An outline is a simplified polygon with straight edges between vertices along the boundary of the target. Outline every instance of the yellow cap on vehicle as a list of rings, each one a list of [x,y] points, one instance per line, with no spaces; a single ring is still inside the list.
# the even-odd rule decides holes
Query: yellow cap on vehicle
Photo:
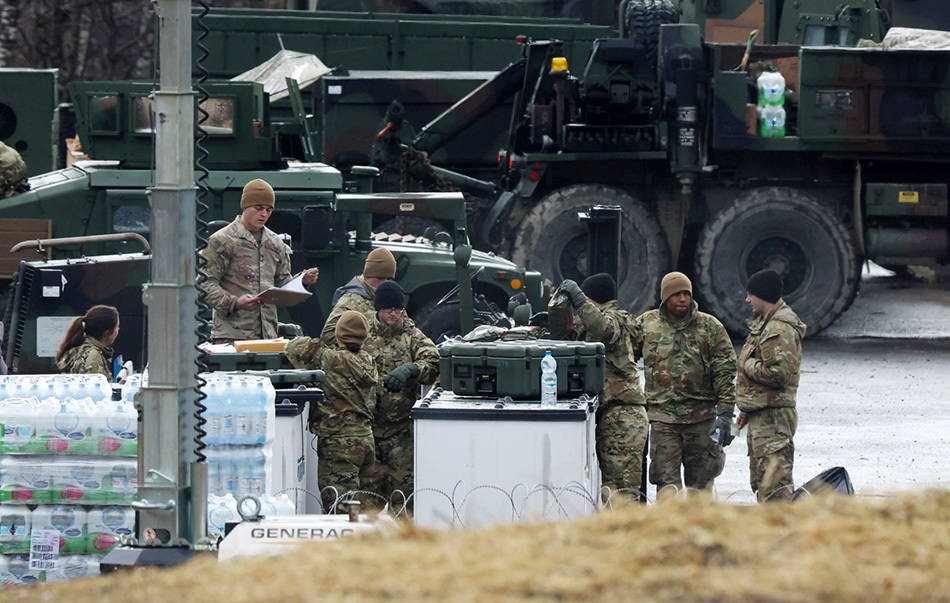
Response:
[[[551,71],[568,71],[568,63],[566,57],[556,57],[552,59],[551,67]]]

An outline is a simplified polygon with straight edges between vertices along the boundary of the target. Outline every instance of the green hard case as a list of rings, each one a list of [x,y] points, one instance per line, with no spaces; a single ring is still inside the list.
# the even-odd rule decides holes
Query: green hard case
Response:
[[[603,392],[605,368],[603,343],[549,340],[528,341],[459,342],[451,340],[440,345],[440,375],[442,388],[460,396],[509,396],[513,399],[540,399],[540,362],[549,349],[557,362],[558,398],[573,398],[582,394],[597,395]]]

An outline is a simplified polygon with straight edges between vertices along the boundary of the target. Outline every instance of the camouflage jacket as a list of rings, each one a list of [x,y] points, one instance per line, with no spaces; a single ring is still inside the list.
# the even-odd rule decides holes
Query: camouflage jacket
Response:
[[[234,307],[238,297],[246,294],[255,295],[272,286],[282,286],[292,279],[289,248],[274,232],[264,227],[260,245],[243,224],[239,214],[231,224],[215,233],[209,238],[207,246],[201,253],[208,262],[203,271],[207,277],[199,277],[198,284],[207,294],[207,300],[214,310],[213,338],[231,340],[258,339],[270,339],[277,337],[277,307],[266,304],[254,311],[238,310]]]
[[[375,287],[365,282],[362,276],[356,276],[344,286],[337,289],[333,297],[333,308],[328,316],[321,334],[321,341],[328,345],[336,345],[335,328],[340,318],[345,311],[352,310],[362,313],[370,324],[377,313],[374,307]]]
[[[377,402],[374,425],[377,437],[390,437],[405,429],[410,419],[410,411],[418,396],[418,384],[432,384],[439,375],[439,353],[433,342],[417,328],[412,320],[404,316],[394,327],[380,322],[375,314],[370,322],[370,333],[363,346],[375,360],[380,380],[379,384],[380,396]],[[417,377],[408,381],[401,392],[390,392],[383,387],[383,380],[395,368],[409,362],[414,363],[420,371]]]
[[[578,309],[572,327],[578,340],[603,342],[605,349],[605,381],[602,407],[612,404],[622,404],[645,405],[645,399],[640,387],[636,363],[638,359],[634,349],[634,342],[639,336],[636,330],[636,320],[628,313],[618,308],[615,300],[597,307],[591,302],[586,302]]]
[[[773,311],[764,316],[753,316],[748,322],[751,331],[740,353],[737,364],[737,405],[740,411],[748,413],[770,407],[795,407],[802,352],[802,341],[807,327],[781,298]]]
[[[319,384],[326,398],[315,408],[311,407],[309,419],[311,431],[320,437],[341,436],[367,436],[372,434],[372,426],[378,393],[377,388],[378,375],[374,361],[365,348],[355,355],[344,348],[324,345],[319,339],[307,337],[297,337],[285,345],[285,355],[297,369],[324,370],[325,380]]]
[[[104,345],[96,339],[87,335],[83,343],[67,351],[56,364],[62,373],[87,374],[101,373],[111,382],[113,378],[113,348]]]
[[[699,311],[697,302],[693,301],[689,313],[684,322],[677,323],[669,319],[664,308],[644,312],[638,319],[641,336],[635,347],[637,355],[643,357],[645,378],[645,392],[650,420],[674,424],[693,424],[716,417],[717,408],[733,411],[735,399],[736,354],[725,329],[715,317]]]
[[[29,189],[27,167],[21,156],[15,149],[0,142],[0,199],[8,198],[18,193]]]

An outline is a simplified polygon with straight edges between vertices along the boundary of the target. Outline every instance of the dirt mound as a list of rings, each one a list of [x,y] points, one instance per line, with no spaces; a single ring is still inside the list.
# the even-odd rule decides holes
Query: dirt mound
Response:
[[[791,601],[950,600],[950,491],[937,491],[886,499],[816,498],[792,504],[741,506],[714,503],[704,497],[667,501],[651,507],[629,506],[580,521],[499,527],[477,531],[427,532],[407,526],[393,536],[311,545],[280,558],[260,558],[221,564],[209,557],[172,569],[117,574],[67,583],[4,590],[3,601],[212,601],[225,603],[305,600],[366,601],[370,600],[503,601],[530,599],[589,600]]]

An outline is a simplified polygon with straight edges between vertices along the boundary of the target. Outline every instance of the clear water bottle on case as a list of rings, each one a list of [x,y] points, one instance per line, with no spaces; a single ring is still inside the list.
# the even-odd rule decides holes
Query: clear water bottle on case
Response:
[[[550,350],[547,350],[541,362],[541,406],[545,408],[556,408],[557,404],[557,373],[556,375],[557,362],[553,357]]]

